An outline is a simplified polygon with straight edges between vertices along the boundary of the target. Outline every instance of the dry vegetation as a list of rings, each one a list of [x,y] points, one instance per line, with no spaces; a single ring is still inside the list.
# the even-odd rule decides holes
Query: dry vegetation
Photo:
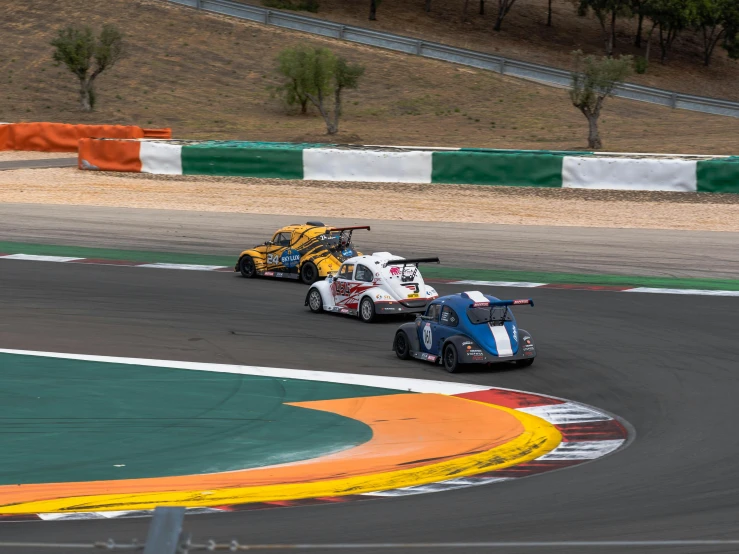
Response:
[[[300,42],[326,45],[368,69],[358,91],[349,93],[339,142],[547,149],[580,149],[586,142],[586,121],[570,104],[565,91],[476,70],[258,25],[218,16],[210,16],[154,0],[66,0],[49,9],[49,0],[26,0],[22,2],[5,2],[0,9],[0,30],[4,39],[0,52],[0,121],[50,121],[137,124],[144,126],[172,126],[176,137],[295,141],[326,141],[323,122],[316,113],[305,116],[291,115],[265,91],[268,84],[276,84],[273,59],[283,47]],[[739,149],[736,119],[680,111],[623,100],[609,100],[601,124],[606,149],[616,151],[735,154]],[[70,24],[88,24],[98,28],[105,22],[116,23],[127,35],[130,56],[98,80],[98,111],[84,115],[77,110],[77,84],[73,75],[52,63],[49,42],[57,28]],[[381,19],[387,21],[391,3],[381,5]],[[508,27],[516,26],[512,16]]]
[[[579,48],[588,53],[603,55],[603,41],[599,25],[593,16],[577,17],[572,0],[553,0],[553,27],[547,27],[547,0],[519,0],[504,20],[501,32],[492,31],[498,2],[486,0],[486,16],[478,15],[478,0],[470,0],[467,21],[462,23],[464,0],[433,0],[430,14],[424,11],[425,0],[382,2],[378,8],[377,21],[368,21],[369,0],[320,0],[319,12],[311,15],[347,24],[387,31],[532,62],[570,69],[570,52]],[[717,48],[710,68],[702,67],[701,40],[697,33],[687,30],[678,37],[672,57],[666,65],[659,64],[659,47],[655,36],[652,43],[651,63],[647,75],[633,75],[630,82],[699,95],[739,100],[739,63],[728,58],[724,50]],[[637,22],[621,18],[618,25],[616,53],[642,55],[644,51],[633,46]],[[246,3],[261,4],[261,0],[237,0]]]

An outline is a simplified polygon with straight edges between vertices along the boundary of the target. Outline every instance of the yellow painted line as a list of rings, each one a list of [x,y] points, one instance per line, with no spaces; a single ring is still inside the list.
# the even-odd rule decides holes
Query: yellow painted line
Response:
[[[226,488],[192,491],[173,491],[115,494],[101,494],[25,502],[0,507],[0,513],[9,514],[63,512],[136,510],[152,509],[158,506],[178,506],[201,507],[331,496],[350,495],[420,485],[502,469],[533,460],[553,450],[561,441],[561,434],[553,425],[540,418],[505,407],[485,405],[491,409],[501,410],[508,413],[520,421],[524,430],[519,436],[507,443],[479,453],[418,467],[375,474],[356,476],[346,478],[302,483]],[[459,401],[480,403],[460,398]]]

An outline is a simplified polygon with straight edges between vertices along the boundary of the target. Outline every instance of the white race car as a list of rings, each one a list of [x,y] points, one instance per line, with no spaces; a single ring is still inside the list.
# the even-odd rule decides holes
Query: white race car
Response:
[[[383,251],[369,255],[358,256],[345,260],[337,273],[328,275],[327,280],[315,282],[308,292],[305,303],[315,314],[324,311],[358,316],[363,322],[371,322],[379,314],[395,314],[424,312],[429,302],[438,297],[437,292],[431,287],[426,285],[418,268],[418,263],[429,262],[439,263],[438,257],[405,259]]]

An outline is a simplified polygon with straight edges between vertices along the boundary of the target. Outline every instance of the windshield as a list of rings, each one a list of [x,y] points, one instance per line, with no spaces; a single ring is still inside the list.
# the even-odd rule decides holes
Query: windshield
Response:
[[[475,307],[467,309],[467,314],[470,322],[474,324],[493,323],[502,323],[505,321],[512,321],[513,317],[511,312],[507,306],[492,306],[490,307]]]

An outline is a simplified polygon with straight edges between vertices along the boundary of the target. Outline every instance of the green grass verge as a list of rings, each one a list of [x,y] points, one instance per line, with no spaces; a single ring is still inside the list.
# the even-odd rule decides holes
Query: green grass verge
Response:
[[[540,272],[505,270],[455,268],[427,265],[422,268],[425,277],[453,280],[510,281],[521,281],[554,284],[579,284],[611,286],[622,286],[739,291],[739,280],[721,279],[657,277]],[[112,249],[9,242],[0,241],[0,253],[9,254],[30,254],[132,261],[146,263],[172,263],[233,266],[238,256],[237,252],[232,256]]]

